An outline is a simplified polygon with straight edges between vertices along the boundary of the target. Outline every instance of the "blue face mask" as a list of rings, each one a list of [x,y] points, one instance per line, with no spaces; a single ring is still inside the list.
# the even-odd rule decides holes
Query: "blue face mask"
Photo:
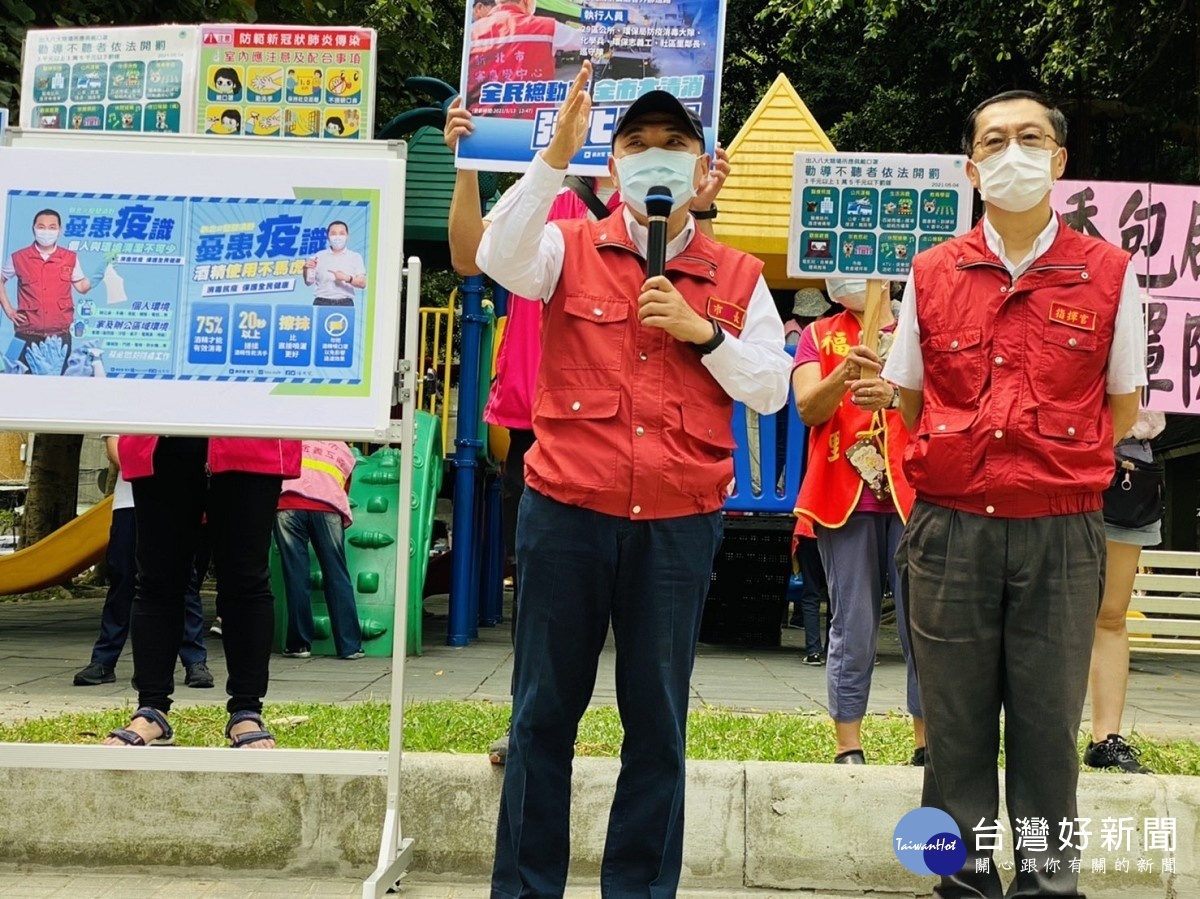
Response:
[[[652,188],[660,186],[670,189],[673,200],[672,211],[677,210],[690,202],[695,193],[695,172],[698,156],[692,153],[655,148],[650,148],[640,152],[623,156],[616,160],[616,172],[623,202],[640,215],[647,215],[645,201],[646,195]]]

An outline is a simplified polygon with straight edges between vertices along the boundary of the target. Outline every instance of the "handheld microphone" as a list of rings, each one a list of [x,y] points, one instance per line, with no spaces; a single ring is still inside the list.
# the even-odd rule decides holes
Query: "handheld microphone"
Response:
[[[648,191],[645,201],[648,219],[647,264],[647,277],[653,277],[664,274],[667,239],[667,222],[673,206],[673,197],[669,188],[662,186],[655,186]]]

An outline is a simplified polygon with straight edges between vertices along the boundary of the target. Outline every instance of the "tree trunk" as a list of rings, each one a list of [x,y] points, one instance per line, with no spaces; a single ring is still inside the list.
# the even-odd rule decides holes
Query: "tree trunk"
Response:
[[[27,548],[76,517],[80,455],[83,435],[38,434],[34,439],[29,479],[29,485],[21,531],[20,549]]]

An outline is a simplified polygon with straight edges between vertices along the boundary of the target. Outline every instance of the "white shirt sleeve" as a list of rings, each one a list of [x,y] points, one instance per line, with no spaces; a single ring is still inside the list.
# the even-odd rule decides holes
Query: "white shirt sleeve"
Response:
[[[771,414],[782,408],[788,397],[792,360],[785,348],[783,325],[766,282],[760,275],[749,302],[744,326],[738,338],[727,334],[720,346],[701,359],[702,363],[731,398],[762,414]]]
[[[78,260],[78,256],[77,256],[72,275],[72,280],[74,284],[85,279],[85,275]]]
[[[1148,384],[1146,368],[1146,335],[1142,300],[1132,259],[1125,272],[1108,361],[1106,390],[1108,394],[1119,395],[1131,393]]]
[[[920,342],[920,331],[917,316],[914,280],[910,278],[906,285],[901,304],[892,346],[882,372],[883,378],[903,388],[914,390],[922,390],[924,380],[923,360]]]
[[[367,272],[363,258],[360,253],[354,252],[353,255],[353,268],[347,273],[354,277],[367,274]]]
[[[3,265],[0,268],[0,276],[7,280],[14,278],[16,274],[15,266],[11,255],[4,259]]]
[[[501,197],[490,213],[490,225],[484,232],[477,251],[476,264],[485,274],[517,295],[532,299],[547,299],[553,294],[562,270],[565,246],[561,231],[555,226],[546,222],[552,204],[562,184],[566,171],[551,168],[538,153],[534,158],[524,176]]]
[[[556,22],[553,40],[553,49],[555,53],[566,52],[579,52],[582,48],[582,39],[583,33],[582,29],[569,26],[561,22]]]

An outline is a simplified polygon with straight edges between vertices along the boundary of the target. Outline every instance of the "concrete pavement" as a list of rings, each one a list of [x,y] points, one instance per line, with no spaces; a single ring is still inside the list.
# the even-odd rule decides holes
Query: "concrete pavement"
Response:
[[[87,664],[97,629],[103,594],[99,590],[93,598],[0,602],[0,720],[43,716],[63,711],[120,707],[137,702],[129,681],[132,670],[128,647],[117,668],[117,683],[95,687],[72,687],[73,672]],[[803,630],[783,630],[781,648],[755,649],[701,644],[692,680],[692,707],[709,705],[747,710],[820,712],[827,709],[825,669],[802,665]],[[447,598],[443,596],[426,600],[424,655],[408,659],[405,678],[407,700],[457,699],[508,702],[511,662],[508,625],[480,629],[478,640],[461,649],[445,646]],[[1124,728],[1156,736],[1200,738],[1200,656],[1134,654]],[[272,659],[269,701],[340,702],[389,698],[391,660],[367,658],[351,662],[325,658],[285,659],[277,655]],[[894,625],[881,628],[879,655],[868,711],[904,713],[904,669]],[[217,690],[176,689],[176,701],[181,704],[224,703],[224,662],[219,639],[209,638],[210,666],[217,678]],[[611,638],[602,656],[593,705],[615,705],[614,654]],[[211,620],[212,598],[204,600]],[[182,686],[182,669],[176,680]]]

